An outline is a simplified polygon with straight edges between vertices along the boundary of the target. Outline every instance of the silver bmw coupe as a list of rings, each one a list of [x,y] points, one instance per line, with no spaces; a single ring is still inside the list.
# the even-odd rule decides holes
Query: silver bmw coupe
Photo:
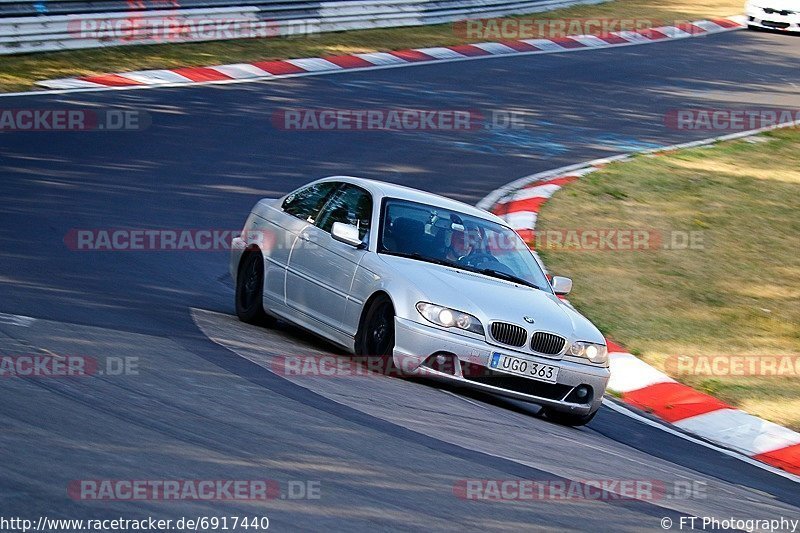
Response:
[[[354,354],[390,362],[401,374],[428,378],[540,405],[546,417],[561,424],[582,425],[591,420],[599,408],[610,375],[605,338],[591,322],[557,297],[568,293],[573,282],[561,277],[548,278],[523,240],[500,218],[469,205],[429,193],[387,183],[351,177],[337,176],[318,180],[277,199],[259,200],[247,219],[241,235],[233,239],[230,270],[235,286],[235,306],[238,317],[245,322],[272,325],[278,317],[320,336]]]

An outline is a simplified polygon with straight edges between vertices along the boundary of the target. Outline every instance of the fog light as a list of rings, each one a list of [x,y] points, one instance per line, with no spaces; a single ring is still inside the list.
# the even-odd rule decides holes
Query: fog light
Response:
[[[456,368],[459,366],[459,360],[455,355],[445,352],[440,352],[427,357],[421,366],[430,369],[455,376],[458,375]]]
[[[589,404],[594,400],[594,392],[591,386],[586,384],[580,384],[573,389],[565,399],[566,402],[571,403],[575,403],[584,405]]]

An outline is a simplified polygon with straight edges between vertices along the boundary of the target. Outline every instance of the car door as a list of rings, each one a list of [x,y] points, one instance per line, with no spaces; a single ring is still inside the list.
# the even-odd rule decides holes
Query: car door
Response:
[[[265,250],[265,273],[264,290],[266,296],[285,303],[286,273],[292,248],[304,229],[314,223],[319,212],[336,189],[341,186],[341,182],[320,182],[300,189],[286,196],[277,210],[272,210],[267,220],[268,230],[275,232],[275,238],[269,250]]]
[[[363,188],[350,184],[345,184],[334,193],[320,212],[314,225],[304,228],[294,246],[290,257],[286,289],[287,303],[312,318],[341,330],[347,303],[353,299],[349,293],[358,264],[366,251],[335,240],[330,233],[334,221],[358,225],[362,242],[368,242],[373,206],[372,196]]]

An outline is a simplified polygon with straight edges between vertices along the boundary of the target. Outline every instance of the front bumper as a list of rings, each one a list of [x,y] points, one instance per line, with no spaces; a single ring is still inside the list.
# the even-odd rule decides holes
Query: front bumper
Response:
[[[396,367],[406,374],[448,383],[453,385],[529,402],[575,415],[586,415],[599,408],[610,376],[609,368],[563,360],[554,360],[495,347],[482,340],[467,337],[405,319],[396,318],[394,360]],[[505,353],[530,361],[559,367],[557,383],[552,385],[513,374],[504,373],[488,368],[491,355],[496,352]],[[456,356],[461,364],[454,365],[450,372],[442,372],[422,365],[430,356],[441,353]],[[584,404],[574,398],[572,391],[581,384],[592,389],[588,399]],[[471,372],[464,373],[464,368],[480,368],[494,377],[478,381]],[[512,384],[512,388],[490,384],[498,382]]]
[[[800,32],[800,14],[794,13],[783,15],[779,12],[773,10],[770,14],[764,10],[769,8],[763,7],[749,6],[746,12],[748,25],[766,29],[790,32]]]

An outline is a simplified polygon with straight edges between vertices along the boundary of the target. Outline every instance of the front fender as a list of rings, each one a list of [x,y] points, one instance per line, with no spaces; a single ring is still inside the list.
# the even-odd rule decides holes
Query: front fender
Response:
[[[372,296],[379,292],[385,293],[392,301],[397,317],[408,320],[419,321],[419,315],[415,308],[417,302],[425,299],[423,293],[405,278],[397,275],[382,261],[376,257],[374,253],[365,254],[356,270],[350,293],[352,298],[349,300],[344,325],[348,333],[355,336],[366,305]]]
[[[233,283],[234,287],[236,286],[238,273],[238,269],[240,261],[246,247],[245,241],[240,237],[236,237],[232,239],[231,246],[231,252],[229,262],[229,270]]]

